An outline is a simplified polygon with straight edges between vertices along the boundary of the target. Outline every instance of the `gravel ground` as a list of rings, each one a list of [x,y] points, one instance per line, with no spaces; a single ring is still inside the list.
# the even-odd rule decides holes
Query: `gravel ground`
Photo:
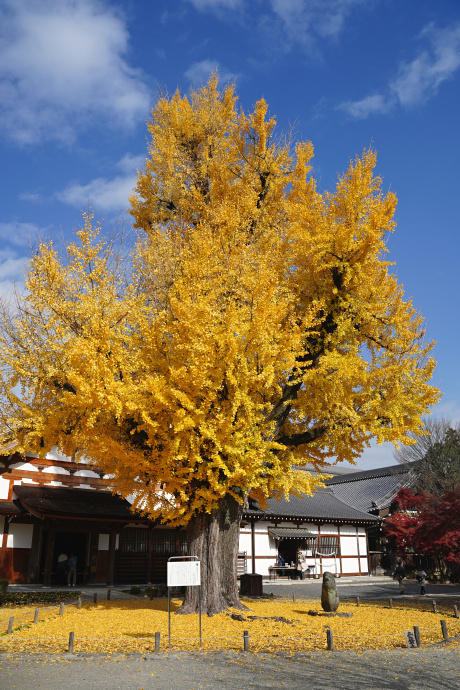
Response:
[[[240,652],[150,654],[145,656],[97,655],[0,655],[0,690],[40,688],[44,690],[78,689],[119,690],[196,690],[212,688],[237,690],[275,688],[322,690],[460,690],[460,649],[458,645],[454,647],[442,646],[387,651],[349,652],[321,652],[296,654],[292,656],[284,654],[255,654]],[[359,596],[362,600],[394,598],[400,600],[419,599],[419,588],[414,581],[406,581],[406,594],[400,598],[397,585],[391,580],[373,581],[355,577],[353,581],[337,580],[341,599]],[[321,581],[279,581],[264,584],[264,593],[280,597],[318,598],[321,591]],[[433,598],[447,606],[460,605],[460,586],[432,585],[427,590],[427,606]],[[123,593],[122,598],[132,598]]]
[[[122,690],[195,690],[213,688],[237,690],[273,688],[320,690],[458,690],[460,684],[459,649],[437,647],[429,649],[355,653],[345,652],[298,654],[294,656],[241,653],[178,653],[141,656],[95,656],[63,655],[59,657],[42,655],[7,657],[0,658],[0,686],[2,690],[28,690],[32,687],[47,690],[75,689]]]

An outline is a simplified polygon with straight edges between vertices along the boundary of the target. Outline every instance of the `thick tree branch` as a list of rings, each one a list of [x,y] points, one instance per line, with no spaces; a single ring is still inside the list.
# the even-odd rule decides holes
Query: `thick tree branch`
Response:
[[[322,436],[327,430],[327,426],[323,426],[317,428],[300,433],[290,435],[284,435],[274,440],[278,443],[287,447],[296,447],[313,442]]]

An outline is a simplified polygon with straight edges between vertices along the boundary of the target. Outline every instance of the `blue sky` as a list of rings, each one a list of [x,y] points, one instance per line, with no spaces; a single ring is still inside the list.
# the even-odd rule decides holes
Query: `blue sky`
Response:
[[[444,393],[433,413],[457,420],[460,416],[458,261],[460,254],[459,204],[460,116],[460,2],[453,0],[214,0],[0,0],[0,150],[3,171],[0,212],[0,294],[6,294],[14,280],[21,285],[31,235],[68,237],[81,220],[81,211],[91,206],[108,227],[126,210],[128,197],[146,153],[146,120],[160,90],[171,92],[202,82],[216,66],[223,80],[235,80],[242,107],[249,108],[263,95],[283,132],[292,127],[297,137],[311,140],[315,146],[314,173],[322,189],[333,187],[351,158],[372,144],[378,151],[378,174],[399,199],[396,231],[387,242],[398,278],[427,321],[427,337],[437,341],[434,353],[438,363],[433,381]],[[391,445],[367,450],[357,465],[364,469],[394,463]]]

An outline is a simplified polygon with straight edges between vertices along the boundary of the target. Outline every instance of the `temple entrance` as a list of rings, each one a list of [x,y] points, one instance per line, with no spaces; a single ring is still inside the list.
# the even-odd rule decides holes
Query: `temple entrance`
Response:
[[[56,532],[55,539],[53,557],[53,572],[57,574],[57,579],[62,581],[56,583],[62,585],[67,584],[67,571],[63,574],[59,570],[58,558],[62,554],[69,556],[73,554],[77,559],[77,573],[76,584],[84,584],[87,569],[86,565],[87,551],[87,533],[75,532]]]
[[[50,537],[50,533],[46,532],[44,536],[41,560],[40,570],[43,580],[43,584],[47,584],[45,581],[46,577],[45,570],[46,557],[50,538],[54,541],[50,577],[48,581],[51,586],[67,586],[67,567],[60,565],[59,557],[64,554],[68,557],[73,554],[77,559],[77,573],[76,584],[81,585],[85,583],[87,576],[87,546],[88,534],[84,532],[56,532]]]

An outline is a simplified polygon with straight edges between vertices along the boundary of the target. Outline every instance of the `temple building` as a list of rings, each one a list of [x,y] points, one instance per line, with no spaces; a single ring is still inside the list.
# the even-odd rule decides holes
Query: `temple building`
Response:
[[[105,584],[109,586],[166,582],[166,564],[169,557],[187,554],[186,537],[184,528],[172,528],[133,512],[130,503],[109,491],[110,478],[95,468],[76,462],[54,450],[42,459],[28,455],[20,456],[11,445],[0,458],[0,575],[13,583],[39,583],[47,587],[62,584],[59,562],[73,554],[77,559],[77,584]],[[338,575],[365,575],[375,570],[375,536],[380,533],[383,514],[400,487],[409,481],[410,470],[399,465],[395,468],[341,474],[328,481],[328,486],[309,497],[271,498],[265,511],[251,500],[243,513],[240,531],[239,572],[257,573],[267,576],[276,574],[275,567],[280,560],[295,569],[297,550],[302,549],[306,556],[307,576],[318,577],[326,570]]]

